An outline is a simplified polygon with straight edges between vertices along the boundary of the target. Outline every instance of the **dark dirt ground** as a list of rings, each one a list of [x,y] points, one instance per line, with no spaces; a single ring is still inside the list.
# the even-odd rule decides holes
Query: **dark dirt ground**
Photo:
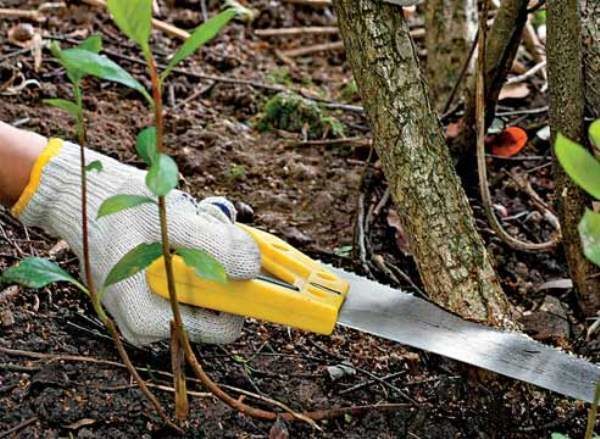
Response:
[[[241,339],[229,346],[196,346],[215,381],[270,396],[299,411],[326,407],[398,402],[405,407],[390,414],[374,410],[363,416],[347,416],[321,423],[323,434],[300,422],[290,426],[291,437],[380,437],[443,438],[548,437],[553,430],[581,438],[585,425],[586,407],[556,395],[518,382],[464,368],[455,362],[348,330],[337,330],[333,336],[326,337],[257,322],[248,322]],[[368,163],[368,149],[349,146],[289,146],[302,136],[281,131],[261,133],[252,126],[272,91],[247,85],[204,80],[176,73],[166,93],[169,107],[167,142],[184,176],[182,187],[199,197],[220,193],[254,208],[254,223],[280,235],[314,257],[361,271],[359,262],[347,251],[352,242],[359,192],[364,194],[366,212],[382,199],[386,187],[375,156]],[[20,425],[13,437],[169,437],[124,370],[106,361],[120,361],[111,342],[93,318],[86,299],[71,288],[60,285],[38,291],[9,288],[0,291],[0,433]],[[234,23],[187,65],[185,70],[273,84],[276,80],[330,100],[343,101],[342,91],[351,78],[341,52],[322,53],[295,59],[294,66],[285,66],[274,51],[334,40],[336,36],[261,39],[252,33],[255,28],[334,24],[332,12],[263,0],[252,3],[261,14],[251,26]],[[568,277],[560,253],[530,255],[511,252],[493,237],[475,200],[478,224],[495,257],[505,289],[516,309],[526,314],[525,327],[531,334],[593,358],[598,343],[585,341],[585,326],[571,289],[537,288],[546,281]],[[38,82],[13,95],[1,95],[0,119],[48,135],[71,138],[71,124],[65,115],[42,104],[42,98],[70,96],[63,72],[45,50],[42,69],[35,73],[32,57],[7,41],[7,32],[18,21],[0,20],[0,84],[5,84],[16,73]],[[496,202],[505,207],[510,231],[532,240],[546,239],[552,230],[504,172],[521,168],[539,194],[551,203],[552,183],[548,143],[535,138],[515,160],[490,160],[491,181]],[[134,136],[151,119],[139,98],[120,87],[89,80],[86,84],[90,147],[139,166],[133,152]],[[106,49],[129,56],[139,57],[102,12],[74,2],[40,25],[45,38],[57,38],[66,47],[93,32],[102,33]],[[192,398],[189,437],[267,437],[272,424],[241,416],[213,398],[203,395]],[[28,230],[0,209],[0,271],[27,255],[50,256],[75,273],[78,265],[72,253],[54,247],[58,241],[37,230]],[[377,215],[368,215],[371,250],[419,281],[388,201]],[[143,349],[128,347],[134,361],[151,383],[170,385],[169,379],[158,372],[169,370],[170,358],[165,344]],[[526,100],[504,101],[502,111],[518,111],[505,119],[528,129],[531,135],[546,123],[545,112],[523,117],[517,109],[543,107],[545,96],[536,92]],[[178,0],[172,9],[160,2],[164,19],[189,29],[201,22],[198,1]],[[362,113],[333,112],[346,125],[349,136],[369,137],[368,125]],[[332,382],[326,369],[346,360],[360,371]],[[160,33],[154,33],[154,46],[159,54],[169,53],[177,43]],[[37,8],[41,1],[0,0],[1,7]],[[394,374],[392,379],[344,392],[374,376]],[[124,59],[115,59],[143,79],[143,67]],[[172,394],[155,389],[165,407],[172,411]],[[372,274],[383,281],[395,283],[371,264]],[[60,355],[54,359],[35,358],[35,353]],[[193,390],[204,392],[196,383],[189,384]],[[412,289],[404,280],[399,286]],[[217,2],[208,2],[214,12]],[[195,99],[185,100],[200,90]]]

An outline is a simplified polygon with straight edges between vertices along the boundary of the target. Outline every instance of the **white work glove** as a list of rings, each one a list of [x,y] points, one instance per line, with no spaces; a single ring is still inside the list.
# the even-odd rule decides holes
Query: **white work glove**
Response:
[[[117,194],[152,195],[145,186],[145,172],[132,167],[90,150],[86,150],[86,162],[101,161],[103,169],[99,172],[93,171],[88,172],[89,237],[92,274],[96,287],[102,286],[109,271],[126,253],[142,243],[156,242],[161,240],[157,206],[153,204],[146,204],[108,216],[96,219],[98,208],[105,199]],[[223,198],[209,198],[197,204],[190,195],[180,191],[172,191],[167,198],[170,240],[173,246],[202,249],[218,260],[232,279],[247,279],[256,277],[260,270],[260,253],[253,239],[233,224],[236,212],[231,203]],[[60,152],[43,167],[40,184],[30,200],[18,216],[25,225],[41,227],[51,234],[63,238],[81,260],[82,249],[79,146],[64,141]],[[169,337],[172,317],[169,301],[150,292],[144,272],[109,287],[102,300],[104,306],[111,313],[125,338],[135,345],[143,345]],[[243,323],[242,317],[181,305],[183,321],[192,341],[197,342],[221,344],[231,342],[239,336]]]

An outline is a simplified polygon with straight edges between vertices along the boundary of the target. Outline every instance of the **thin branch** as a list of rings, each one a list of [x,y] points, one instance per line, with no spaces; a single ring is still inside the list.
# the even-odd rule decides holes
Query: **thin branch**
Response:
[[[38,420],[37,416],[28,419],[21,422],[15,426],[3,432],[0,432],[0,438],[4,438],[9,436],[24,428]]]
[[[443,115],[447,113],[464,78],[474,55],[477,44],[479,33],[479,28],[475,35],[468,54],[462,67],[458,77],[444,106],[442,112]]]
[[[124,363],[142,391],[166,425],[183,434],[183,431],[170,420],[156,396],[150,391],[132,363],[124,347],[115,324],[105,313],[93,280],[91,269],[91,261],[89,247],[89,227],[87,203],[87,176],[85,156],[86,133],[80,85],[77,82],[74,86],[74,93],[79,112],[77,116],[77,135],[80,146],[81,200],[83,255],[83,259],[86,282],[92,304],[99,318],[107,328],[112,337],[116,348]]]
[[[485,57],[487,30],[481,17],[486,17],[489,6],[489,0],[484,0],[483,5],[483,11],[480,15],[477,70],[476,79],[475,109],[476,129],[477,140],[476,145],[477,165],[479,180],[479,186],[483,205],[486,216],[492,228],[499,238],[513,249],[528,252],[549,251],[555,248],[561,240],[559,235],[549,241],[542,243],[532,243],[519,240],[515,238],[505,231],[496,216],[493,210],[491,193],[489,187],[485,157],[485,103],[486,98],[485,91]]]

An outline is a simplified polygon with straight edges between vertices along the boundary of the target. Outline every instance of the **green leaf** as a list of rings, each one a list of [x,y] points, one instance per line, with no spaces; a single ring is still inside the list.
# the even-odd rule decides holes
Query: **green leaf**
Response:
[[[195,29],[188,39],[182,45],[170,61],[168,65],[161,75],[163,81],[171,72],[175,66],[183,60],[191,55],[199,48],[216,36],[219,32],[237,13],[236,9],[230,8],[213,17]]]
[[[157,154],[156,139],[156,128],[153,126],[144,129],[138,134],[136,142],[136,150],[139,156],[150,166],[156,159]]]
[[[558,133],[555,144],[555,153],[560,163],[570,177],[587,192],[597,199],[600,199],[600,162],[590,153],[585,148]]]
[[[600,213],[596,213],[586,208],[586,211],[578,227],[585,256],[596,265],[600,266]]]
[[[102,49],[102,39],[100,35],[92,35],[86,39],[77,46],[78,49],[85,50],[95,53],[99,53]]]
[[[88,172],[95,171],[99,173],[100,172],[103,170],[103,166],[101,161],[99,160],[95,160],[91,162],[86,166],[85,165],[85,170]]]
[[[177,186],[179,175],[177,165],[173,159],[167,155],[160,153],[152,164],[146,178],[146,185],[156,196],[166,196],[171,190]]]
[[[158,242],[149,244],[142,243],[123,256],[123,257],[111,270],[104,283],[105,288],[133,276],[148,267],[154,261],[162,255],[162,245]]]
[[[98,219],[102,217],[117,213],[123,210],[135,207],[144,204],[156,202],[150,197],[139,195],[134,195],[120,194],[111,197],[103,201],[98,211],[97,218]]]
[[[600,149],[600,119],[599,119],[595,121],[589,126],[588,132],[590,141],[597,149]]]
[[[61,49],[59,44],[53,41],[50,46],[51,53],[64,68],[69,79],[73,84],[79,83],[85,74],[74,66],[68,63],[64,56],[64,51]]]
[[[74,48],[62,51],[62,57],[68,65],[74,67],[85,74],[88,74],[109,81],[119,83],[137,91],[147,96],[147,92],[141,83],[139,82],[125,70],[120,66],[105,56],[96,54],[88,51]]]
[[[48,105],[53,106],[67,112],[73,116],[77,117],[80,111],[79,107],[74,102],[62,99],[46,99],[42,101]]]
[[[18,265],[9,268],[4,271],[0,277],[0,280],[4,283],[16,283],[29,288],[42,288],[52,283],[62,281],[71,283],[87,293],[87,289],[67,272],[54,263],[46,259],[35,257],[30,257],[21,261]]]
[[[569,439],[569,436],[560,433],[556,433],[556,432],[551,434],[551,439]]]
[[[197,275],[203,278],[221,283],[225,283],[227,280],[227,274],[222,264],[206,252],[200,249],[178,248],[174,252],[182,257],[185,263],[194,270]]]
[[[142,49],[146,54],[149,50],[149,40],[151,32],[152,8],[152,0],[108,0],[107,7],[117,25],[123,33],[142,47]]]

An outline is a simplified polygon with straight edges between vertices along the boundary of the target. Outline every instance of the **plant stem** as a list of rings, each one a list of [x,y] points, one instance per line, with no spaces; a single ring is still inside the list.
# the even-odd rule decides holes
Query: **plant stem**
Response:
[[[596,422],[597,413],[598,405],[600,401],[600,381],[596,386],[594,400],[590,408],[587,422],[587,426],[585,435],[585,439],[592,439]]]
[[[76,121],[76,133],[80,149],[81,196],[82,232],[83,254],[83,262],[86,281],[87,286],[94,310],[111,335],[113,339],[115,346],[123,362],[126,366],[129,372],[134,378],[139,387],[142,392],[151,403],[162,420],[170,427],[180,433],[184,432],[170,420],[156,396],[151,392],[133,365],[124,347],[115,324],[106,314],[101,304],[98,293],[96,289],[91,272],[91,261],[89,247],[89,225],[87,203],[87,176],[85,154],[86,134],[82,99],[81,86],[78,82],[74,84],[74,96],[78,110]]]
[[[171,323],[171,336],[176,337],[178,341],[171,341],[171,352],[173,367],[175,396],[176,416],[179,421],[184,421],[188,414],[188,400],[184,367],[175,368],[179,354],[185,335],[176,290],[168,230],[168,220],[165,196],[158,196],[158,202],[162,248],[166,272],[170,303],[174,320]],[[163,152],[164,126],[162,92],[162,85],[154,58],[150,52],[147,56],[152,85],[152,92],[156,134],[156,148],[159,154]]]
[[[480,192],[485,214],[493,230],[501,240],[513,249],[526,252],[551,251],[560,243],[561,237],[559,233],[544,243],[535,243],[523,241],[510,235],[504,228],[494,213],[493,203],[489,187],[487,172],[487,166],[485,157],[486,111],[485,57],[487,34],[487,27],[485,18],[489,9],[489,0],[483,0],[482,9],[479,18],[478,45],[478,51],[476,81],[475,106],[476,132],[476,153]]]
[[[76,126],[77,135],[80,148],[80,162],[81,184],[81,203],[82,225],[83,261],[86,282],[91,298],[95,305],[97,301],[97,296],[95,287],[91,272],[91,265],[89,249],[88,215],[87,204],[87,178],[85,166],[85,153],[86,135],[82,101],[81,86],[78,82],[74,84],[74,96],[79,110],[77,115]]]

